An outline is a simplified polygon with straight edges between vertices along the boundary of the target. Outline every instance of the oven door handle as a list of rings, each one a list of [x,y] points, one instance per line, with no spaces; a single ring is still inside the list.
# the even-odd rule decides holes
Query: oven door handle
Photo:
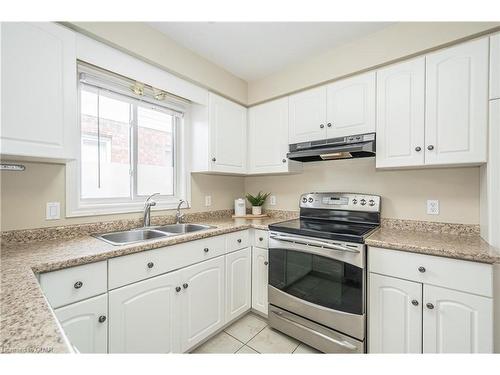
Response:
[[[313,334],[321,337],[326,340],[327,340],[347,349],[352,351],[357,349],[357,347],[346,341],[340,341],[326,335],[320,332],[314,330],[310,328],[296,322],[286,317],[283,313],[279,311],[271,310],[272,313],[276,315],[281,319],[282,319],[295,326],[301,329],[303,329]]]
[[[299,238],[290,236],[282,236],[270,235],[270,238],[287,242],[293,242],[304,245],[314,245],[319,246],[330,249],[341,251],[345,251],[353,253],[359,253],[359,250],[352,249],[339,245],[312,239],[303,240]]]

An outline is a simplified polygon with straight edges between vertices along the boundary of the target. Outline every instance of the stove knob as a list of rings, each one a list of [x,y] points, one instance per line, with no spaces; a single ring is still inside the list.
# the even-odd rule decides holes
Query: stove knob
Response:
[[[361,140],[361,136],[356,136],[356,140],[358,141]]]
[[[352,141],[351,142],[355,139],[353,137],[349,137],[348,140],[348,141]]]
[[[307,198],[305,197],[303,197],[302,200],[303,203],[307,203]]]
[[[309,197],[308,202],[311,203],[313,202],[313,198],[311,197]]]
[[[366,206],[366,200],[365,199],[361,199],[360,202],[360,204],[364,206],[365,204]]]
[[[370,206],[374,206],[375,204],[375,202],[372,198],[371,200],[370,198],[369,203]]]
[[[358,200],[357,202],[357,199],[353,199],[352,202],[352,204],[357,204]]]

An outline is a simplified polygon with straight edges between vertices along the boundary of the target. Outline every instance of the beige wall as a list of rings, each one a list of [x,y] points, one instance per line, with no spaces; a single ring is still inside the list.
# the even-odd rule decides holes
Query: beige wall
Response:
[[[74,22],[65,24],[88,36],[111,45],[139,58],[184,78],[228,97],[242,104],[247,104],[247,82],[235,76],[221,67],[211,62],[197,54],[177,44],[169,37],[144,23],[136,22]]]
[[[29,163],[22,162],[26,167],[26,172],[1,172],[0,212],[1,220],[0,227],[2,231],[17,229],[22,229],[103,221],[141,217],[140,213],[72,218],[56,220],[45,221],[45,208],[46,202],[61,201],[61,215],[64,216],[65,208],[65,166],[57,164]],[[198,174],[192,176],[192,207],[189,212],[213,210],[233,208],[235,198],[240,197],[244,189],[244,177],[204,175]],[[204,206],[205,200],[205,195],[212,195],[212,206],[208,208]],[[153,211],[153,215],[172,213],[174,211]]]
[[[277,205],[267,207],[276,209],[297,210],[300,193],[320,191],[337,191],[371,193],[382,196],[382,217],[393,218],[473,224],[479,224],[479,167],[435,169],[405,170],[376,171],[374,158],[305,163],[303,174],[278,176],[245,177],[245,192],[255,193],[261,190],[276,195]],[[440,215],[426,215],[426,199],[438,199],[440,204]]]
[[[316,56],[311,57],[300,63],[291,65],[276,73],[248,84],[248,104],[250,105],[292,92],[316,85],[390,62],[456,41],[500,26],[500,22],[425,22],[417,23],[406,22],[393,25],[374,33]]]

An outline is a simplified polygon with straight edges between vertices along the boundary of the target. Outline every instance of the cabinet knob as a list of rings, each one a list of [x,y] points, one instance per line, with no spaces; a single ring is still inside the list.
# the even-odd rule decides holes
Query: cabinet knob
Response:
[[[412,305],[417,306],[419,305],[419,302],[418,301],[414,299],[414,300],[411,301]]]
[[[209,248],[204,248],[204,252],[207,253],[209,252]]]
[[[74,287],[75,289],[79,289],[83,286],[83,282],[79,281],[77,281],[76,283],[75,281]]]
[[[148,262],[147,265],[147,267],[151,269],[152,268],[154,267],[154,263],[152,262]]]
[[[421,147],[419,146],[418,145],[415,149],[415,151],[420,152],[421,151]]]
[[[421,265],[418,269],[418,270],[420,273],[424,273],[426,272],[426,268],[422,266]]]
[[[181,287],[178,286],[175,288],[176,292],[180,292],[181,291]]]
[[[104,323],[106,320],[106,316],[102,315],[100,317],[99,315],[98,322],[100,323]]]
[[[261,241],[263,241],[263,237],[259,237],[259,241],[263,242]]]
[[[332,124],[331,123],[327,123],[327,127],[332,127]]]
[[[282,163],[286,163],[287,160],[284,158],[283,160],[282,158]]]
[[[214,163],[216,160],[216,158],[214,157],[211,159]]]
[[[268,261],[264,261],[264,265],[268,266],[267,265],[270,263]]]
[[[188,288],[188,284],[186,283],[184,283],[183,286],[184,289],[187,289]]]
[[[427,145],[427,149],[430,151],[431,151],[435,148],[434,147],[433,145],[429,145],[428,147]]]
[[[427,303],[426,306],[428,309],[434,309],[434,305],[431,303]]]
[[[320,124],[320,128],[323,129],[324,128],[324,124]]]
[[[241,239],[237,239],[237,242],[240,243],[243,241]]]

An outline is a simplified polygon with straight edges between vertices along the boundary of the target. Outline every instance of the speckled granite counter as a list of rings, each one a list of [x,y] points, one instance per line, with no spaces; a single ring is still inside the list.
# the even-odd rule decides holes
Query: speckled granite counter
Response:
[[[248,220],[216,217],[217,219],[197,221],[217,227],[208,230],[135,244],[120,246],[114,246],[85,234],[74,238],[62,238],[24,243],[5,241],[1,245],[0,332],[0,352],[53,352],[58,353],[71,351],[58,323],[41,290],[35,274],[98,261],[151,249],[209,237],[250,228],[267,230],[269,224],[285,220],[285,217],[278,217]]]

